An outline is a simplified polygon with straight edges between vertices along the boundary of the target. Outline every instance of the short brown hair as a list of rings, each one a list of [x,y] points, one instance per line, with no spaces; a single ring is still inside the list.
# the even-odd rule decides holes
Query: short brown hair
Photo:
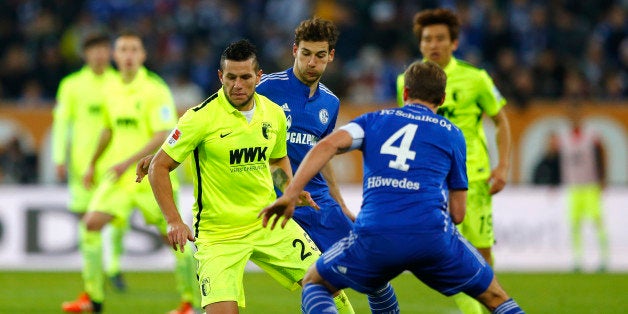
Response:
[[[422,32],[424,27],[437,24],[445,24],[449,30],[450,38],[453,41],[458,39],[460,30],[460,22],[456,14],[449,9],[439,8],[437,9],[424,10],[415,14],[413,21],[413,32],[419,43],[421,42]]]
[[[339,36],[339,32],[336,26],[331,21],[315,17],[313,18],[302,21],[295,30],[295,38],[294,42],[297,46],[302,41],[308,41],[315,42],[326,41],[329,45],[329,50],[334,49]]]
[[[103,45],[111,45],[111,40],[108,34],[107,34],[103,32],[95,32],[97,33],[92,33],[87,35],[84,39],[82,45],[82,49],[85,50],[94,46]]]
[[[415,61],[407,68],[404,74],[405,86],[408,91],[408,98],[424,100],[433,104],[440,105],[445,95],[445,91],[447,76],[441,67],[432,61]]]

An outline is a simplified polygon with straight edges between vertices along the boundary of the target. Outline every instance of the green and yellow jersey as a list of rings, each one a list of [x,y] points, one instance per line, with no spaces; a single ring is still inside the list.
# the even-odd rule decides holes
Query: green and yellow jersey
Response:
[[[70,182],[80,181],[87,168],[98,143],[98,139],[103,129],[103,107],[105,94],[104,89],[106,85],[119,79],[117,72],[111,67],[107,68],[102,75],[96,75],[87,65],[79,70],[65,77],[60,83],[56,98],[56,105],[53,113],[52,152],[54,164],[64,164],[69,161],[68,172]]]
[[[451,61],[444,69],[447,76],[446,97],[444,104],[438,108],[438,114],[442,115],[451,121],[462,130],[467,145],[467,172],[469,181],[485,180],[489,178],[491,172],[487,142],[482,123],[482,117],[484,113],[492,117],[497,115],[506,102],[486,71],[452,57]],[[397,81],[398,102],[401,107],[403,104],[402,98],[404,82],[402,73]]]
[[[172,158],[179,163],[183,162],[188,155],[192,154],[192,163],[195,175],[194,180],[195,203],[193,207],[195,236],[228,239],[239,238],[249,233],[251,229],[260,227],[261,223],[257,216],[261,209],[276,198],[269,165],[269,159],[281,158],[287,155],[286,138],[286,118],[281,107],[259,94],[254,95],[255,107],[252,119],[249,123],[245,116],[228,102],[223,90],[221,89],[198,106],[187,110],[161,148]]]
[[[107,86],[104,115],[104,127],[110,129],[112,133],[110,142],[100,161],[108,168],[130,157],[149,142],[156,132],[171,130],[176,124],[177,116],[172,95],[166,83],[157,75],[142,67],[138,72],[134,80],[128,84],[124,84],[121,79]],[[119,179],[130,184],[135,184],[135,165],[127,169]],[[179,186],[177,181],[172,183],[175,189]]]

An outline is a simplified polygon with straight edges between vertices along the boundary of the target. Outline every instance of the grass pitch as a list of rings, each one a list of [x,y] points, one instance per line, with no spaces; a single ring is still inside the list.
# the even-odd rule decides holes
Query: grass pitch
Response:
[[[628,274],[499,273],[498,277],[501,284],[528,313],[628,313]],[[81,278],[79,272],[14,272],[0,271],[0,313],[62,313],[60,306],[62,301],[73,299],[82,288]],[[125,274],[129,288],[126,293],[116,293],[108,286],[104,313],[111,314],[162,314],[178,305],[179,299],[175,290],[175,282],[172,274],[165,272],[130,272]],[[300,291],[289,292],[281,287],[264,273],[246,273],[244,280],[246,293],[247,307],[240,312],[250,314],[266,313],[279,314],[300,313]],[[453,301],[429,289],[409,274],[403,274],[392,282],[397,293],[402,314],[441,314],[458,313]],[[365,296],[351,290],[347,292],[357,314],[370,313]]]

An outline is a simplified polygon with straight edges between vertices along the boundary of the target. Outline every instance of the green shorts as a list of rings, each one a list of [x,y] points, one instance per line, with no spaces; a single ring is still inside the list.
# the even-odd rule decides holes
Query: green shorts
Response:
[[[490,186],[487,181],[475,181],[469,182],[469,186],[466,207],[466,213],[463,222],[457,226],[461,234],[476,248],[488,248],[492,247],[495,241],[494,236],[494,232],[492,222],[492,197],[489,193]]]
[[[93,195],[93,189],[89,189],[85,188],[82,181],[82,177],[78,176],[70,176],[68,182],[68,187],[70,195],[70,198],[68,206],[69,210],[72,212],[80,214],[84,214],[87,210],[90,201]]]
[[[198,267],[199,282],[202,299],[201,304],[203,308],[209,304],[224,301],[236,301],[240,307],[245,307],[245,297],[243,285],[243,277],[247,261],[250,260],[269,274],[283,286],[290,290],[297,289],[308,268],[315,262],[320,255],[319,250],[303,229],[292,220],[288,222],[285,228],[278,227],[273,230],[262,228],[261,220],[250,227],[250,233],[243,237],[224,239],[203,239],[202,233],[196,241],[197,251],[194,256],[198,261]]]
[[[114,216],[117,221],[127,221],[135,208],[140,210],[146,223],[156,226],[161,234],[166,234],[167,224],[155,199],[148,180],[144,180],[140,183],[123,179],[115,180],[112,175],[106,174],[94,191],[94,195],[90,202],[88,211],[96,211],[106,213]],[[175,191],[175,202],[177,199],[177,194]]]
[[[588,218],[596,220],[601,218],[601,212],[602,194],[600,186],[596,184],[587,184],[585,185],[580,185],[570,186],[568,189],[568,194],[569,214],[572,221],[574,223],[578,222],[585,218]]]

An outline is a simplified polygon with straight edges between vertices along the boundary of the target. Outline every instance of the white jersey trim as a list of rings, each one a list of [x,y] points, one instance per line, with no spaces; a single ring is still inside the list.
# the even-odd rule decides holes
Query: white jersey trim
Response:
[[[343,130],[349,133],[351,136],[353,140],[349,150],[353,150],[358,148],[362,145],[365,134],[364,130],[362,129],[360,125],[354,122],[351,122],[339,128],[339,130]]]

